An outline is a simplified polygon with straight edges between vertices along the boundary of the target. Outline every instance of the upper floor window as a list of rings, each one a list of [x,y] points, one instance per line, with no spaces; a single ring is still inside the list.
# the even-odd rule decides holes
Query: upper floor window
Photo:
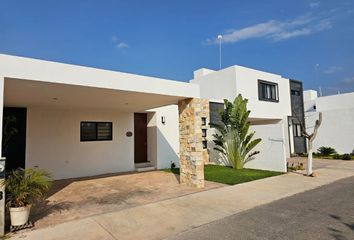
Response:
[[[80,141],[99,141],[112,140],[112,122],[81,122],[80,127]]]
[[[260,80],[258,80],[258,84],[259,100],[268,101],[277,102],[279,101],[278,84],[276,83]]]
[[[300,96],[300,91],[296,90],[291,90],[291,95]]]

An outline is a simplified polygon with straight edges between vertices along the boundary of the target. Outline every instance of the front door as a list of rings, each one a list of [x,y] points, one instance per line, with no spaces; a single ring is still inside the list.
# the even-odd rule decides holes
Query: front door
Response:
[[[25,162],[26,140],[26,117],[27,113],[26,108],[19,108],[5,107],[3,111],[3,127],[2,156],[6,157],[6,172],[19,168],[25,168]]]
[[[138,163],[147,162],[147,114],[143,113],[134,113],[134,157],[135,163]]]

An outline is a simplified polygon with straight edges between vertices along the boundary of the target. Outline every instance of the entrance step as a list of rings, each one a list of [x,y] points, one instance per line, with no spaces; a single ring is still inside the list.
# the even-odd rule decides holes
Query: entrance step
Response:
[[[147,163],[139,163],[135,164],[135,168],[137,172],[139,172],[152,171],[156,169],[150,162],[145,162]]]

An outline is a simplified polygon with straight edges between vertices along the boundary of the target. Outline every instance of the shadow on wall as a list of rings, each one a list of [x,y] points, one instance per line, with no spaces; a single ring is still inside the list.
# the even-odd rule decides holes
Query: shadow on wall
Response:
[[[158,169],[165,169],[171,167],[171,163],[175,163],[176,167],[179,167],[179,153],[174,149],[179,149],[179,136],[173,136],[173,138],[177,138],[175,143],[169,142],[162,131],[156,126],[148,126],[148,160],[154,164]],[[175,148],[171,145],[176,145]]]

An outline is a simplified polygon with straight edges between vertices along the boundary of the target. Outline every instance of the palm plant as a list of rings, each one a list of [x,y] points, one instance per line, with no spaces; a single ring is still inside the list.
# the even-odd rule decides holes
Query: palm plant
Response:
[[[247,104],[248,100],[243,98],[240,93],[235,99],[233,103],[224,99],[225,109],[219,112],[222,124],[211,124],[211,126],[217,130],[217,133],[213,134],[215,146],[214,149],[222,153],[224,160],[231,166],[236,169],[242,169],[246,163],[254,159],[254,156],[260,152],[251,150],[262,140],[259,138],[252,140],[255,132],[249,132],[250,124],[248,120],[250,112],[247,108]]]
[[[52,181],[50,174],[42,170],[36,169],[24,169],[20,168],[13,171],[3,183],[5,185],[6,197],[6,206],[15,208],[28,206],[29,205],[44,197],[45,193],[47,192],[51,185]]]

